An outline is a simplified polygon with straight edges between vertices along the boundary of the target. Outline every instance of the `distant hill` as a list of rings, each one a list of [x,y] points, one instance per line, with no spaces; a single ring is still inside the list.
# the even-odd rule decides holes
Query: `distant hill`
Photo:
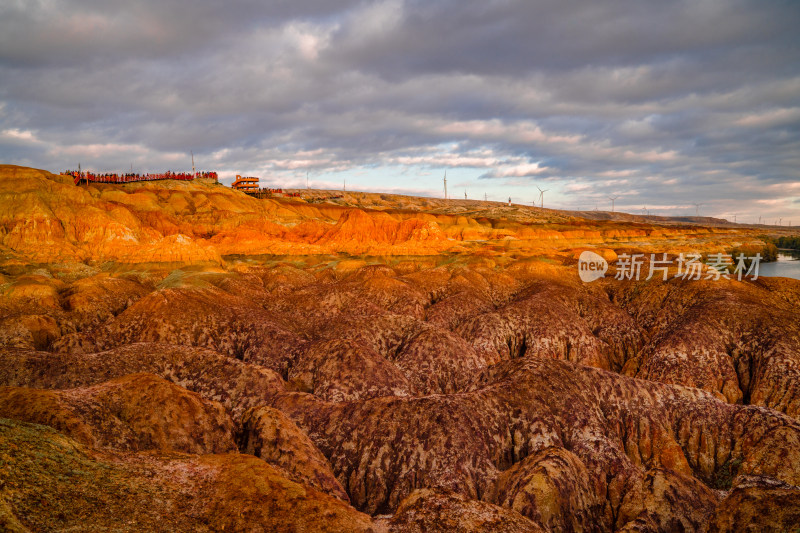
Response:
[[[449,200],[389,194],[298,189],[299,197],[253,198],[210,180],[141,182],[137,183],[74,185],[72,178],[30,168],[7,165],[0,166],[0,250],[6,260],[39,262],[110,261],[125,263],[173,262],[222,262],[227,255],[312,255],[325,254],[374,255],[436,255],[446,253],[479,253],[485,255],[553,255],[580,246],[604,247],[639,246],[667,241],[677,246],[694,241],[703,246],[722,240],[754,239],[756,231],[709,218],[683,218],[645,217],[621,213],[559,211],[515,204],[470,200]]]

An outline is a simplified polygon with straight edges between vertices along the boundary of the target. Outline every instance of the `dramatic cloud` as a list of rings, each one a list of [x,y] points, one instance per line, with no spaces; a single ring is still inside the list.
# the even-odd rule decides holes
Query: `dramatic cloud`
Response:
[[[791,1],[703,0],[640,1],[542,0],[468,0],[359,2],[340,0],[254,1],[169,0],[129,2],[117,0],[10,0],[0,4],[0,161],[58,170],[81,165],[98,170],[187,170],[190,149],[201,167],[220,171],[226,179],[237,173],[256,174],[270,184],[301,185],[309,174],[313,185],[383,190],[438,194],[445,169],[459,194],[529,202],[538,196],[537,185],[548,189],[547,204],[569,208],[609,209],[609,195],[619,195],[617,209],[689,215],[702,203],[701,213],[748,221],[763,217],[800,220],[800,4]]]

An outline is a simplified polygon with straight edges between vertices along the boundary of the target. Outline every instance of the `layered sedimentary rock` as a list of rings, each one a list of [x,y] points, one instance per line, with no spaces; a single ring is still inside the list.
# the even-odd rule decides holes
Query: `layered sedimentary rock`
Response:
[[[46,427],[0,418],[0,470],[3,480],[0,525],[5,531],[75,530],[86,531],[122,530],[127,531],[265,531],[298,530],[337,532],[376,531],[369,516],[359,513],[340,500],[289,480],[273,467],[255,457],[237,454],[160,456],[147,454],[121,455],[109,452],[98,452]]]
[[[464,201],[446,202],[393,195],[388,202],[385,195],[358,193],[342,194],[338,205],[316,202],[315,193],[303,190],[302,199],[288,198],[256,199],[209,180],[144,182],[75,186],[71,176],[54,175],[46,171],[0,164],[0,249],[20,259],[43,262],[86,261],[118,261],[127,263],[166,262],[223,264],[226,254],[263,254],[292,255],[344,253],[355,255],[435,255],[447,252],[477,252],[495,255],[521,251],[529,255],[571,246],[604,245],[610,242],[644,241],[679,242],[729,230],[648,224],[644,218],[636,224],[576,218],[573,214],[494,202]],[[734,230],[748,241],[758,235],[757,231]]]
[[[368,345],[349,340],[341,340],[325,341],[312,345],[296,362],[289,373],[290,382],[300,390],[311,392],[322,399],[338,402],[367,398],[387,396],[407,396],[410,392],[409,384],[400,370]]]
[[[620,291],[618,298],[638,321],[647,325],[652,338],[645,348],[627,365],[626,373],[647,379],[699,387],[713,392],[730,402],[763,405],[797,417],[800,411],[800,324],[795,303],[784,298],[781,292],[795,294],[800,288],[800,283],[794,280],[782,280],[780,292],[769,290],[770,282],[742,282],[734,280],[679,282],[645,283]]]
[[[432,489],[418,489],[403,500],[388,524],[392,533],[421,533],[429,531],[467,531],[475,533],[539,533],[545,530],[512,510],[486,502],[470,499],[460,495]]]
[[[782,279],[736,280],[579,280],[575,259],[588,248],[612,261],[633,245],[715,250],[751,237],[747,231],[596,222],[537,210],[428,201],[426,209],[396,200],[350,194],[337,206],[286,199],[256,200],[207,182],[76,187],[60,178],[27,168],[0,171],[0,242],[0,418],[0,524],[8,530],[96,529],[202,531],[206,530],[453,531],[699,531],[792,530],[800,515],[800,331],[797,318],[800,282]]]
[[[284,374],[296,350],[302,343],[299,338],[268,314],[240,298],[214,287],[183,290],[165,287],[140,299],[122,313],[88,334],[65,337],[54,344],[56,351],[95,351],[139,341],[156,342],[207,347],[246,362],[254,362]]]
[[[233,441],[233,424],[220,403],[204,400],[198,395],[153,375],[143,374],[131,374],[92,387],[64,390],[48,390],[12,387],[0,387],[0,417],[47,425],[89,446],[138,451],[150,449],[168,452],[173,451],[199,454],[232,452],[237,449]]]
[[[37,352],[10,348],[3,349],[0,370],[0,384],[6,386],[63,389],[96,385],[111,379],[142,372],[154,374],[199,394],[205,399],[220,402],[230,413],[235,421],[239,421],[247,409],[262,405],[272,397],[284,390],[284,383],[276,373],[266,368],[241,362],[209,350],[154,343],[135,343],[119,348],[94,354]]]
[[[279,410],[264,406],[249,410],[245,416],[239,444],[243,453],[252,454],[286,471],[289,478],[311,486],[345,501],[349,501],[347,494],[336,479],[327,460],[316,447],[307,435]]]
[[[150,286],[136,281],[133,301],[107,320],[85,321],[83,329],[54,338],[48,352],[34,351],[24,342],[3,352],[3,385],[63,389],[92,386],[136,372],[153,373],[225,406],[239,432],[246,426],[249,437],[238,437],[243,451],[264,457],[289,477],[351,501],[357,509],[373,514],[393,513],[414,490],[431,488],[515,510],[543,529],[668,529],[676,524],[697,531],[726,499],[716,491],[728,489],[739,476],[759,476],[796,487],[797,423],[788,417],[797,400],[791,379],[764,379],[767,360],[790,371],[794,362],[792,312],[784,284],[778,292],[768,285],[735,282],[717,287],[678,281],[632,291],[626,285],[580,285],[561,275],[559,267],[524,262],[505,269],[464,274],[463,267],[402,272],[369,266],[317,281],[285,266],[228,274],[172,275]],[[741,368],[743,376],[772,392],[728,397],[704,381],[709,365],[659,366],[652,356],[680,333],[710,349],[741,331],[772,348],[784,346],[785,359],[771,358],[759,346],[747,355],[760,364]],[[700,337],[696,332],[708,304],[738,300],[757,324],[772,316],[771,328],[759,330],[745,320],[717,322]],[[456,295],[483,302],[447,328],[431,310]],[[91,313],[55,299],[49,302],[57,329]],[[270,404],[277,418],[260,429],[252,414],[243,421],[245,411]],[[615,371],[704,387],[709,393],[620,376]],[[734,405],[762,397],[782,397],[767,410]],[[100,313],[112,306],[102,290],[96,298]],[[78,294],[70,283],[62,284],[60,294]],[[719,320],[719,307],[712,306],[708,321]],[[277,438],[277,426],[295,437]],[[114,280],[101,277],[102,286],[116,286]],[[657,368],[670,374],[642,374]],[[589,370],[585,364],[613,371]]]
[[[275,405],[286,412],[313,435],[357,507],[372,513],[390,512],[416,488],[432,487],[510,507],[551,530],[608,530],[623,527],[630,521],[678,520],[688,529],[699,529],[707,513],[716,508],[720,499],[715,490],[727,488],[735,476],[763,476],[794,487],[798,482],[800,424],[786,416],[762,408],[730,405],[698,390],[643,382],[602,371],[547,359],[531,358],[497,365],[467,394],[418,398],[380,398],[353,404],[329,404],[305,395],[278,396]]]

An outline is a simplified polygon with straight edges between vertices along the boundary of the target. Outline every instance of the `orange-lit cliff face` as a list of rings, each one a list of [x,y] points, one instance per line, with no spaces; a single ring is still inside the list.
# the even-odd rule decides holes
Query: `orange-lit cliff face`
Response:
[[[656,247],[676,253],[685,249],[714,250],[724,242],[747,241],[754,238],[755,231],[742,229],[670,226],[636,222],[591,221],[548,210],[486,202],[447,201],[362,193],[346,193],[332,203],[307,203],[303,198],[254,199],[210,180],[147,182],[120,185],[98,184],[75,186],[70,178],[22,167],[2,166],[0,170],[0,226],[3,230],[1,246],[8,257],[30,262],[111,261],[127,263],[168,262],[202,262],[221,263],[225,255],[296,255],[345,253],[352,255],[434,255],[451,252],[487,255],[555,255],[582,246],[610,246]]]
[[[551,211],[501,205],[347,193],[336,205],[296,200],[257,200],[208,182],[80,187],[37,170],[4,167],[0,176],[2,240],[0,315],[0,525],[13,531],[85,528],[88,522],[100,529],[197,531],[222,530],[395,531],[734,531],[749,523],[758,531],[794,528],[800,513],[800,282],[786,279],[580,281],[575,264],[581,250],[592,249],[612,260],[623,251],[715,251],[756,239],[751,230],[586,220]]]

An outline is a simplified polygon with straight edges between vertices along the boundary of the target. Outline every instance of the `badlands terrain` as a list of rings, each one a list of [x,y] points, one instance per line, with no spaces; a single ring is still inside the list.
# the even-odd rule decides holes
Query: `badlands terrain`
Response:
[[[757,251],[763,230],[706,219],[673,220],[608,213],[569,213],[518,205],[347,192],[301,191],[301,198],[254,199],[208,180],[75,186],[71,178],[29,168],[0,165],[0,531],[65,531],[510,532],[575,531],[798,531],[800,515],[800,281],[782,278],[710,279],[614,279],[615,261],[623,253],[719,253],[743,246]],[[612,264],[607,277],[585,284],[578,277],[577,257],[589,249]]]

